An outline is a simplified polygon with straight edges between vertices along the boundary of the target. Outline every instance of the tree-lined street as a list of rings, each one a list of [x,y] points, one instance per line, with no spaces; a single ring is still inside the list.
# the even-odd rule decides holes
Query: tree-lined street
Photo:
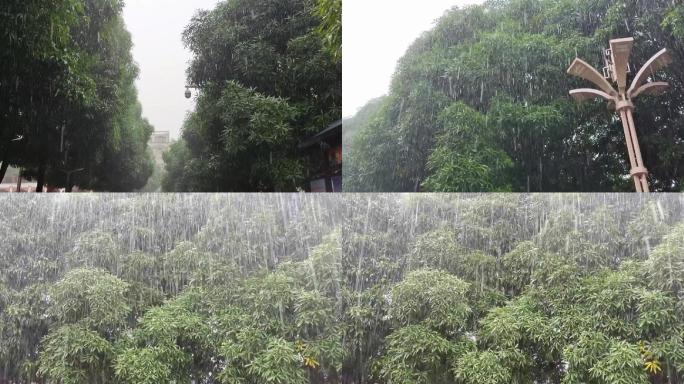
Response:
[[[155,127],[161,131],[182,129],[181,137],[164,157],[165,164],[155,164],[148,142],[154,129],[146,118],[135,87],[139,71],[131,53],[134,43],[123,18],[124,0],[62,0],[47,2],[35,0],[7,0],[0,5],[0,185],[10,166],[21,173],[15,177],[39,191],[77,188],[81,190],[120,192],[162,188],[166,191],[304,191],[323,168],[329,154],[304,152],[298,146],[341,118],[341,0],[232,0],[219,2],[211,10],[198,10],[184,22],[185,32],[176,36],[168,35],[161,38],[181,41],[193,54],[187,70],[187,85],[195,91],[197,108],[175,127]],[[167,94],[151,103],[162,106],[170,105]],[[150,28],[154,28],[154,15],[149,15]],[[180,99],[183,88],[174,91]]]
[[[1,180],[9,166],[20,168],[22,175],[37,182],[37,190],[41,191],[48,185],[69,190],[75,185],[88,189],[116,191],[134,190],[143,187],[152,171],[152,162],[147,150],[147,141],[154,128],[142,117],[134,82],[138,72],[130,53],[132,43],[121,16],[123,4],[120,0],[65,0],[52,2],[9,0],[0,4],[0,142]]]

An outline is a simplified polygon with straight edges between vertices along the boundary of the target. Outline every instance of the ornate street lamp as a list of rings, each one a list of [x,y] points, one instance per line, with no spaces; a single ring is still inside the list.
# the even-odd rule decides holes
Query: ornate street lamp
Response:
[[[637,192],[649,192],[649,187],[647,179],[648,171],[644,165],[638,141],[633,115],[634,105],[632,101],[641,94],[654,95],[662,94],[669,87],[668,83],[662,82],[651,82],[645,83],[648,78],[656,72],[672,63],[672,59],[666,49],[661,50],[648,61],[635,76],[630,86],[627,90],[627,74],[631,72],[628,62],[634,42],[634,38],[610,39],[610,49],[605,51],[605,66],[602,74],[581,59],[576,58],[568,69],[568,74],[580,77],[593,83],[600,89],[578,89],[570,91],[570,95],[578,102],[598,98],[607,100],[610,109],[615,109],[620,115],[627,144],[631,167],[630,174],[633,178]],[[606,79],[611,78],[617,85],[617,89]]]

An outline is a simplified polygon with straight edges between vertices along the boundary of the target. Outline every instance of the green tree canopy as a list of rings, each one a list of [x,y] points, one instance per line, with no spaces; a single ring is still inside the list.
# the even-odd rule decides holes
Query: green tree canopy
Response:
[[[433,29],[419,36],[399,62],[389,92],[375,113],[365,118],[354,138],[345,160],[345,188],[350,191],[411,191],[415,190],[473,192],[506,190],[540,192],[584,191],[631,191],[623,127],[603,103],[593,102],[578,105],[568,95],[569,90],[588,86],[565,72],[576,55],[600,69],[604,66],[601,53],[612,38],[634,37],[636,43],[630,61],[635,73],[653,54],[666,47],[676,63],[651,77],[655,81],[668,81],[672,87],[665,95],[637,99],[635,117],[645,164],[649,167],[652,189],[662,191],[681,191],[683,152],[681,142],[684,134],[682,66],[684,51],[682,28],[682,6],[667,0],[648,1],[582,0],[491,0],[483,4],[451,9],[442,16]]]
[[[298,145],[341,117],[341,63],[340,59],[341,4],[339,0],[316,2],[312,0],[236,0],[220,2],[214,10],[197,13],[185,30],[183,37],[184,43],[193,52],[193,59],[187,71],[189,83],[199,88],[197,109],[185,120],[182,138],[165,157],[167,172],[163,184],[166,191],[293,191],[304,188],[304,181],[318,171]]]
[[[612,383],[677,384],[684,380],[684,312],[681,269],[684,205],[678,195],[569,194],[553,195],[484,194],[394,195],[193,195],[79,196],[0,200],[0,229],[3,239],[0,249],[0,379],[11,382],[104,383],[290,383],[337,384],[342,382],[451,384],[490,383]]]

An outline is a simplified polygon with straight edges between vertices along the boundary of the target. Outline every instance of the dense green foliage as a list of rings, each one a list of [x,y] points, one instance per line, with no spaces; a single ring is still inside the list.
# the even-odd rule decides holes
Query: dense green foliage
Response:
[[[343,234],[343,264],[356,265],[354,284],[359,306],[350,313],[364,313],[364,332],[349,355],[358,365],[354,371],[355,382],[400,383],[667,383],[681,383],[684,378],[684,296],[681,288],[684,257],[684,206],[677,196],[644,199],[625,195],[491,195],[483,196],[355,196],[348,198],[349,211]]]
[[[344,329],[337,320],[343,308],[340,283],[336,279],[340,272],[341,234],[335,223],[341,211],[334,199],[299,195],[247,196],[123,196],[92,196],[54,197],[44,200],[9,197],[0,202],[0,381],[16,383],[44,382],[57,383],[203,383],[289,383],[320,382],[339,374],[343,354],[341,342]]]
[[[434,28],[416,40],[399,63],[388,95],[379,111],[366,120],[345,158],[345,189],[349,191],[410,191],[418,189],[437,191],[630,191],[629,165],[621,122],[600,101],[577,105],[568,95],[568,90],[590,86],[587,82],[567,75],[565,70],[577,55],[599,69],[604,66],[601,52],[612,38],[635,37],[631,65],[638,70],[653,54],[666,47],[671,53],[675,63],[652,78],[670,82],[671,88],[664,96],[639,98],[636,104],[636,122],[645,163],[649,170],[652,189],[666,191],[682,190],[684,162],[684,64],[684,9],[677,1],[569,0],[490,0],[481,5],[452,9],[439,20]]]
[[[337,58],[337,35],[342,29],[333,22],[342,15],[338,0],[319,5],[314,0],[232,0],[219,3],[214,10],[197,13],[185,30],[184,43],[195,55],[188,70],[188,82],[200,89],[196,109],[185,121],[182,138],[165,157],[167,174],[163,182],[166,191],[294,191],[303,186],[305,180],[316,170],[302,151],[297,148],[298,144],[341,117],[341,63]]]
[[[93,383],[376,383],[380,384],[559,383],[627,383],[680,384],[684,378],[684,204],[679,196],[579,195],[457,195],[449,196],[349,195],[342,197],[294,195],[211,196],[189,195],[52,198],[48,200],[0,198],[0,380],[12,382]]]
[[[130,53],[132,44],[122,19],[123,0],[65,0],[61,1],[9,0],[0,4],[0,163],[0,181],[9,165],[22,168],[24,176],[36,179],[40,190],[44,184],[69,189],[75,184],[88,189],[119,191],[127,191],[143,188],[152,171],[152,161],[147,149],[147,142],[153,129],[142,117],[134,82],[138,72]]]
[[[342,0],[318,0],[317,9],[317,13],[321,19],[322,22],[319,28],[319,32],[324,40],[325,47],[326,47],[336,60],[340,61],[342,58]]]

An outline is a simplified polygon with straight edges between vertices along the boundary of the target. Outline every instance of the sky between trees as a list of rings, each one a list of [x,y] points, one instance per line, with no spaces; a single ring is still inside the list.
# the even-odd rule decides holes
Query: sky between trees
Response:
[[[181,38],[183,30],[198,9],[213,9],[219,0],[128,0],[124,9],[124,19],[133,39],[133,56],[140,69],[140,74],[136,83],[139,93],[139,99],[143,107],[143,115],[150,120],[157,131],[170,131],[172,138],[177,139],[187,113],[194,108],[194,99],[186,99],[184,95],[186,80],[185,71],[192,55],[183,45]]]

